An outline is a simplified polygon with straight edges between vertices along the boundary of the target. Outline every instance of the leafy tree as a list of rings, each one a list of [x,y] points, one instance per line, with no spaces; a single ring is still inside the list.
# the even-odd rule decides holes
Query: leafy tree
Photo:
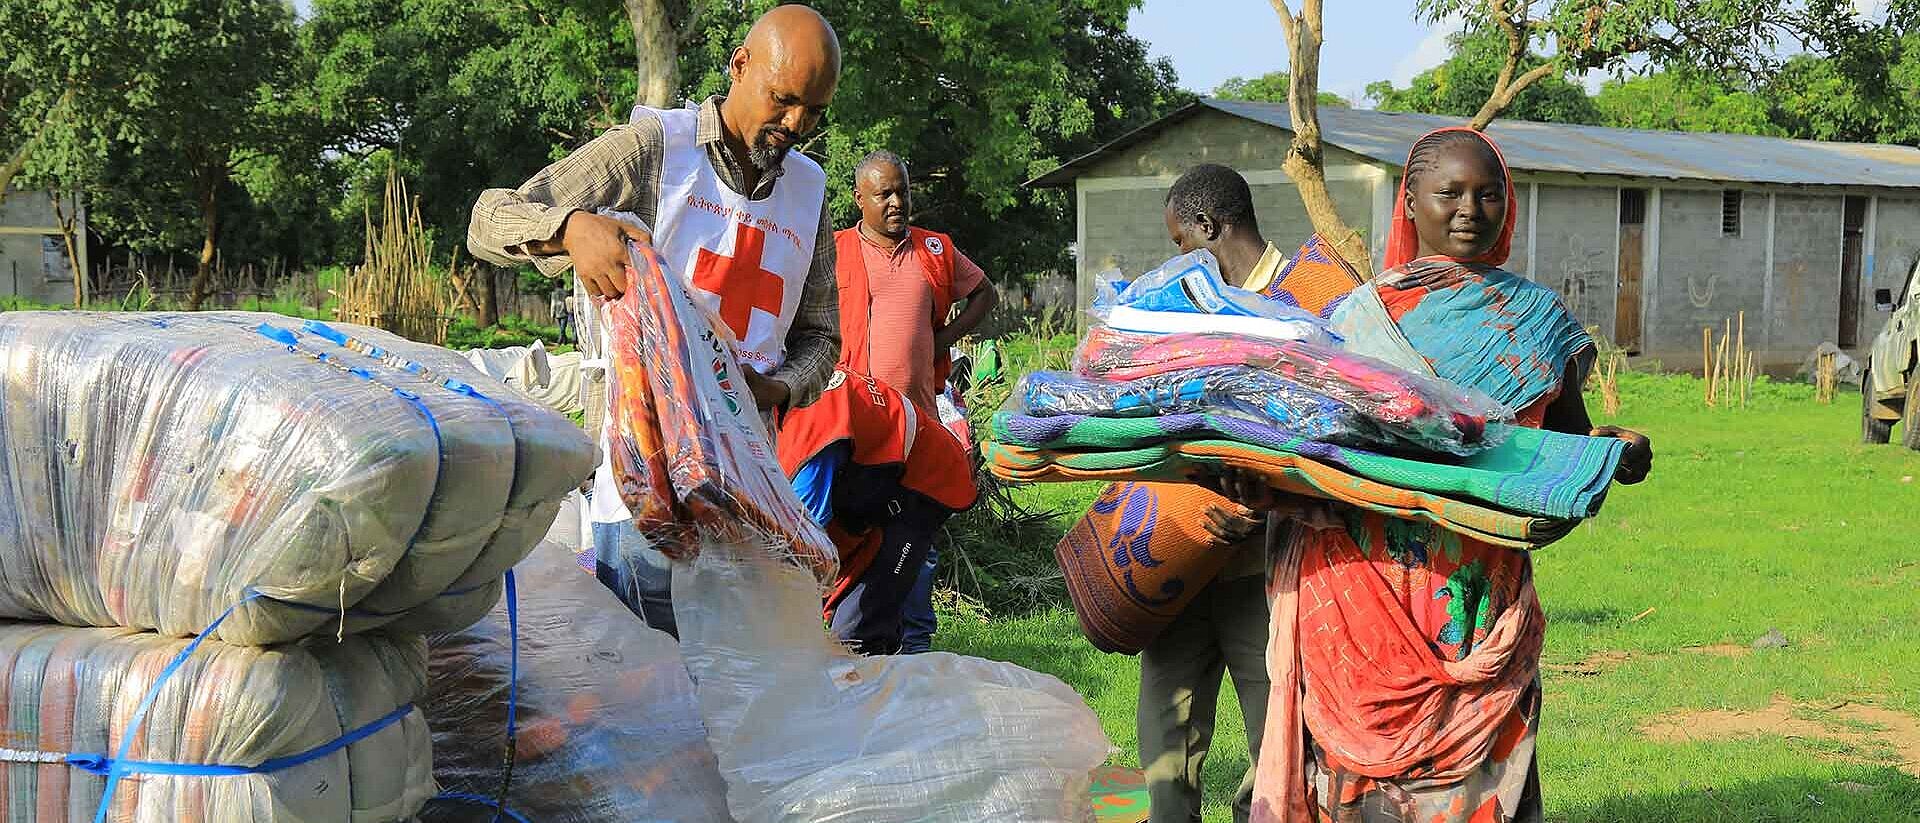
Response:
[[[1657,66],[1688,66],[1712,73],[1759,72],[1768,66],[1775,45],[1792,22],[1776,2],[1765,0],[1416,0],[1417,15],[1430,24],[1451,18],[1465,19],[1469,30],[1496,33],[1506,45],[1490,92],[1470,123],[1480,130],[1512,105],[1523,91],[1546,78],[1577,76],[1591,69],[1624,70],[1632,59],[1643,58]]]
[[[1287,72],[1277,71],[1252,78],[1232,77],[1220,84],[1213,92],[1213,97],[1235,100],[1282,103],[1286,102],[1291,80]],[[1351,102],[1345,98],[1330,92],[1320,91],[1316,94],[1318,106],[1345,108],[1351,107]]]
[[[184,0],[164,4],[38,0],[0,4],[0,37],[17,51],[5,65],[0,95],[7,102],[5,132],[14,147],[5,169],[47,187],[95,194],[101,201],[100,224],[111,232],[120,213],[135,241],[184,235],[184,225],[196,225],[201,249],[191,304],[199,302],[218,241],[221,196],[235,168],[273,141],[274,118],[263,113],[278,93],[292,43],[291,7],[276,0]]]
[[[1852,3],[1841,0],[1809,0],[1798,18],[1798,25],[1817,52],[1793,56],[1770,81],[1766,89],[1773,106],[1773,120],[1794,135],[1816,139],[1908,143],[1920,142],[1920,0],[1893,0],[1877,17],[1860,16]]]
[[[1770,119],[1770,107],[1764,95],[1729,84],[1679,71],[1665,71],[1606,82],[1594,100],[1605,125],[1627,128],[1784,136],[1788,132]]]
[[[836,26],[845,56],[841,81],[821,132],[804,147],[828,169],[830,210],[846,225],[858,217],[852,202],[852,169],[869,151],[885,148],[903,156],[911,167],[917,221],[952,233],[967,252],[997,277],[1063,268],[1074,228],[1069,203],[1058,191],[1024,189],[1021,183],[1191,98],[1178,90],[1171,65],[1148,57],[1146,44],[1126,33],[1126,17],[1139,0],[824,0],[813,5]],[[685,42],[680,67],[692,99],[726,92],[725,62],[755,18],[775,3],[757,0],[738,7],[710,6]]]
[[[1506,41],[1498,32],[1482,29],[1462,31],[1451,38],[1452,55],[1445,62],[1414,77],[1407,88],[1396,88],[1387,80],[1368,85],[1366,92],[1380,110],[1474,117],[1494,95],[1505,58]],[[1558,75],[1544,75],[1517,93],[1502,114],[1513,119],[1595,125],[1602,121],[1601,112],[1580,86]],[[1546,62],[1536,57],[1527,57],[1520,64],[1521,69],[1530,70]]]

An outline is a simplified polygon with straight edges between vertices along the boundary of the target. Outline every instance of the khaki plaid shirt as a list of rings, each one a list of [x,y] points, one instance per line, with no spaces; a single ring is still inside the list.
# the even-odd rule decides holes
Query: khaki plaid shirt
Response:
[[[549,276],[560,276],[571,267],[567,257],[529,255],[525,244],[553,240],[572,211],[606,208],[633,213],[650,227],[654,224],[665,132],[656,118],[640,118],[638,123],[616,126],[566,157],[541,170],[517,189],[488,189],[481,194],[472,210],[467,243],[474,256],[504,267],[530,263]],[[769,376],[788,384],[795,407],[811,404],[818,397],[840,354],[839,310],[835,270],[835,245],[824,198],[813,255],[795,320],[787,336],[787,361]],[[696,141],[703,146],[723,183],[736,192],[745,190],[746,167],[726,149],[719,104],[724,98],[715,95],[702,102],[697,113]],[[769,197],[782,172],[777,168],[763,174],[749,197],[755,201]]]

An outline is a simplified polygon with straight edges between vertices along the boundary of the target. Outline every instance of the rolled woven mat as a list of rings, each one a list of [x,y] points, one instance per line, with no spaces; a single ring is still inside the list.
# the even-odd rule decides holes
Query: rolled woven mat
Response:
[[[1153,641],[1218,574],[1233,555],[1231,550],[1215,548],[1203,525],[1207,508],[1228,501],[1219,495],[1192,483],[1121,482],[1107,485],[1084,516],[1069,529],[1054,549],[1082,632],[1095,647],[1106,652],[1136,654]]]
[[[551,519],[560,498],[591,470],[592,444],[561,417],[532,405],[449,353],[356,326],[304,327],[289,317],[250,313],[116,314],[0,313],[0,401],[0,616],[53,620],[71,625],[124,626],[183,636],[197,632],[223,610],[258,593],[218,629],[220,640],[244,644],[282,643],[317,630],[355,632],[395,620],[414,630],[457,628],[485,613],[499,589],[488,584],[529,550]],[[340,342],[362,340],[363,352]]]
[[[1488,428],[1489,447],[1466,457],[1415,459],[1310,440],[1259,421],[1231,414],[1201,413],[1130,419],[1078,416],[1035,417],[1002,411],[990,420],[994,439],[1007,444],[1056,452],[1089,452],[1132,449],[1179,440],[1230,440],[1338,466],[1353,474],[1394,487],[1478,501],[1517,514],[1565,519],[1590,517],[1598,512],[1624,449],[1623,441],[1498,424]]]
[[[381,823],[410,820],[434,793],[431,739],[421,710],[413,707],[426,686],[426,649],[422,640],[378,635],[310,639],[281,647],[240,647],[207,640],[168,677],[163,672],[189,642],[125,629],[99,629],[0,622],[0,671],[6,674],[0,717],[0,819],[49,823],[94,821],[109,783],[104,764],[119,757],[127,730],[154,682],[166,677],[134,734],[104,819],[112,821],[180,821],[184,823]]]
[[[1171,441],[1127,450],[1088,452],[1052,451],[1026,448],[995,441],[983,444],[989,468],[996,476],[1012,482],[1145,481],[1186,482],[1203,470],[1233,466],[1263,475],[1279,491],[1341,502],[1396,518],[1423,521],[1488,544],[1522,550],[1542,547],[1568,534],[1578,520],[1525,516],[1424,491],[1393,487],[1300,455],[1225,440]]]

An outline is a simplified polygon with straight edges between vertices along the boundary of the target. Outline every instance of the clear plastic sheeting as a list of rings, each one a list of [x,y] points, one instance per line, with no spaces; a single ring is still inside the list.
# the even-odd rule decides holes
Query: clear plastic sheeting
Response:
[[[235,645],[285,642],[313,632],[352,633],[384,625],[411,631],[444,631],[464,626],[486,613],[499,594],[499,575],[525,555],[550,524],[561,500],[592,469],[592,444],[573,425],[476,372],[457,355],[370,329],[251,313],[101,314],[0,313],[0,371],[5,403],[0,419],[0,616],[191,635],[255,591],[214,636]]]
[[[724,787],[694,701],[693,688],[672,637],[647,627],[590,574],[583,573],[565,546],[544,542],[516,569],[520,633],[516,720],[518,731],[510,780],[503,764],[511,653],[504,602],[488,618],[463,631],[431,638],[431,679],[425,709],[434,734],[435,776],[447,792],[494,799],[506,784],[505,807],[537,823],[599,823],[626,819],[659,823],[715,823],[728,820]],[[482,806],[437,800],[421,813],[423,823],[452,823],[487,818]]]
[[[855,658],[828,638],[820,626],[818,588],[803,570],[771,559],[762,549],[705,543],[694,562],[675,564],[673,587],[684,656],[728,791],[728,805],[741,823],[884,823],[918,821],[1091,821],[1089,771],[1104,762],[1111,749],[1098,721],[1079,695],[1055,678],[1007,664],[937,652],[893,657]]]
[[[1276,340],[1303,340],[1332,346],[1339,339],[1325,320],[1298,307],[1265,298],[1257,293],[1227,285],[1221,278],[1217,262],[1207,250],[1197,250],[1173,258],[1128,283],[1116,269],[1095,275],[1095,299],[1088,313],[1101,324],[1136,332],[1163,333],[1223,331]]]
[[[276,758],[296,757],[395,714],[400,715],[365,738],[312,760],[261,774],[131,774],[118,781],[106,819],[114,821],[197,821],[227,823],[390,823],[408,821],[434,793],[431,742],[425,719],[414,704],[426,686],[426,648],[421,640],[373,634],[344,639],[311,638],[285,646],[258,648],[204,642],[160,688],[127,753],[130,759],[158,763],[256,767]],[[0,671],[6,671],[0,763],[0,820],[95,821],[108,778],[53,759],[64,754],[117,755],[137,705],[187,641],[130,631],[0,622]]]
[[[1511,412],[1483,394],[1433,377],[1419,375],[1369,357],[1301,341],[1272,341],[1227,334],[1151,335],[1092,327],[1076,352],[1073,365],[1078,376],[1100,381],[1069,397],[1076,406],[1095,406],[1108,394],[1128,412],[1142,404],[1190,402],[1189,412],[1226,403],[1226,411],[1254,411],[1277,427],[1329,442],[1412,448],[1459,455],[1472,454],[1488,445],[1488,423],[1511,419]],[[1359,420],[1303,421],[1300,417],[1317,413],[1309,400],[1316,397],[1335,408],[1357,413]],[[1039,377],[1024,384],[1045,405],[1056,400],[1051,377]],[[1354,437],[1323,437],[1300,427],[1330,428]],[[1108,415],[1102,412],[1061,412]]]

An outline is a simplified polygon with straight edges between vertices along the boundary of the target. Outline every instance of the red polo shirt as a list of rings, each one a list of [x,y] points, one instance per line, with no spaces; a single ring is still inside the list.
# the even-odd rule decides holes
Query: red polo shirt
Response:
[[[868,366],[872,376],[901,391],[922,409],[932,412],[936,409],[935,398],[941,387],[934,384],[934,330],[931,324],[935,296],[920,255],[912,254],[905,239],[889,248],[860,231],[861,247],[871,295]],[[955,247],[952,293],[957,304],[974,293],[984,281],[984,271]]]

